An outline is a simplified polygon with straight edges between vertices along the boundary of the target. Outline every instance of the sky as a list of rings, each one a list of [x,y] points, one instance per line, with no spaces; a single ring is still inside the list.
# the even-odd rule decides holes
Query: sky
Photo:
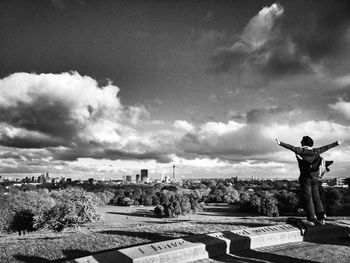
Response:
[[[349,177],[350,143],[350,1],[234,1],[156,0],[144,1],[129,0],[101,1],[79,0],[2,0],[0,7],[0,175],[14,175],[46,172],[79,178],[92,177],[118,179],[127,174],[134,175],[147,168],[151,177],[156,178],[172,174],[172,166],[176,165],[176,177],[181,178],[255,177],[264,178],[297,178],[299,172],[294,154],[276,144],[274,138],[298,146],[302,137],[306,135],[313,137],[316,147],[341,140],[341,145],[324,153],[325,159],[334,160],[329,177]]]

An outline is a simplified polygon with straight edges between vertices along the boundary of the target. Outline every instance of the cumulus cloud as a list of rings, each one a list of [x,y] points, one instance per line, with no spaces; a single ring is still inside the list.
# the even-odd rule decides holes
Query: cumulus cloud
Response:
[[[153,140],[152,136],[143,136],[142,123],[148,121],[150,115],[144,106],[123,106],[118,97],[119,88],[111,83],[99,88],[97,81],[87,76],[82,76],[75,72],[71,73],[48,74],[15,73],[5,78],[0,80],[0,90],[2,95],[0,99],[0,141],[1,145],[23,148],[49,148],[54,158],[71,160],[81,157],[108,158],[148,158],[156,158],[165,159],[153,148],[158,146],[157,139]]]
[[[186,121],[182,120],[176,120],[173,125],[175,128],[180,130],[186,132],[186,133],[191,132],[194,130],[194,126],[190,123]]]
[[[300,109],[294,109],[291,105],[286,104],[282,106],[273,106],[265,108],[254,108],[246,113],[246,119],[247,123],[261,123],[266,125],[270,123],[278,123],[282,124],[283,123],[294,124],[306,121],[310,119],[309,113],[304,111]]]
[[[343,116],[348,120],[350,120],[350,102],[342,101],[343,100],[339,101],[334,104],[330,104],[329,107],[335,111],[339,113]]]
[[[340,76],[335,78],[334,80],[334,84],[335,83],[337,87],[344,88],[345,88],[350,86],[350,74],[348,75]]]
[[[252,67],[260,71],[282,74],[286,72],[304,70],[308,67],[308,62],[306,57],[301,56],[298,52],[297,48],[290,37],[284,36],[281,27],[281,20],[284,15],[284,9],[281,5],[273,4],[269,7],[265,7],[255,16],[250,20],[244,29],[239,39],[230,47],[220,47],[213,53],[212,60],[214,66],[213,70],[217,72],[227,72],[235,65],[243,67]]]
[[[219,73],[229,72],[233,67],[236,71],[247,72],[251,75],[258,73],[266,77],[277,77],[302,73],[316,73],[324,62],[322,59],[328,56],[341,53],[341,45],[344,45],[347,27],[349,24],[349,16],[344,14],[350,11],[350,5],[345,1],[340,1],[330,7],[322,1],[316,5],[318,6],[305,4],[298,7],[295,3],[273,4],[260,10],[255,16],[251,18],[236,41],[229,47],[217,47],[211,57],[212,66],[209,70],[210,72]],[[310,16],[300,17],[300,8],[305,12],[310,12]]]
[[[210,169],[222,169],[229,175],[229,167],[234,167],[241,172],[245,169],[273,169],[277,173],[287,169],[280,163],[290,159],[288,154],[275,154],[282,151],[274,142],[275,137],[298,146],[301,136],[308,135],[314,138],[317,145],[325,144],[335,140],[350,140],[350,127],[329,120],[311,121],[306,113],[289,105],[256,108],[240,113],[242,117],[235,121],[231,120],[226,122],[211,121],[195,124],[185,120],[177,120],[173,122],[160,122],[153,120],[144,106],[123,106],[118,96],[119,89],[111,83],[101,87],[93,78],[73,72],[58,74],[38,74],[16,73],[0,80],[0,158],[6,161],[0,170],[7,171],[18,171],[18,167],[31,166],[30,172],[37,171],[49,165],[54,171],[68,171],[81,168],[70,166],[81,159],[107,160],[140,160],[144,162],[153,160],[160,164],[179,162],[185,167],[196,169],[203,165]],[[329,107],[349,118],[349,102],[339,101]]]
[[[269,117],[270,111],[262,111],[257,114],[258,118],[246,123],[239,123],[231,121],[227,123],[216,123],[212,122],[204,124],[194,131],[183,136],[179,143],[179,148],[184,152],[179,154],[191,158],[198,156],[214,158],[220,157],[223,160],[228,160],[234,163],[240,161],[249,159],[253,160],[270,161],[285,161],[281,154],[275,155],[276,152],[283,151],[274,143],[274,138],[278,138],[283,141],[296,145],[300,145],[300,140],[303,136],[308,135],[314,138],[316,146],[330,143],[336,140],[343,140],[348,141],[350,138],[350,127],[331,121],[308,121],[302,120],[298,122],[281,122],[278,118],[273,120]],[[281,117],[285,118],[284,113]]]

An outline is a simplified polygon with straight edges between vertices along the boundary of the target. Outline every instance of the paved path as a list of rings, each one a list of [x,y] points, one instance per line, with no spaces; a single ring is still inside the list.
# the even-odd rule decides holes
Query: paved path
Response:
[[[350,263],[350,239],[332,239],[334,240],[323,241],[322,243],[300,242],[268,247],[252,250],[248,250],[236,252],[235,253],[213,258],[206,259],[193,262],[194,263],[219,263],[226,262],[249,263],[290,263],[299,262],[312,263],[316,262],[333,263]]]

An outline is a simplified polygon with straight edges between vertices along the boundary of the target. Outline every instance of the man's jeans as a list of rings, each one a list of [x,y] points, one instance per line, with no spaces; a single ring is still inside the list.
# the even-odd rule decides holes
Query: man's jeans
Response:
[[[319,183],[317,177],[318,176],[300,176],[299,179],[302,196],[305,206],[307,217],[308,220],[313,221],[317,218],[318,220],[324,219],[324,208],[320,197],[319,188]]]

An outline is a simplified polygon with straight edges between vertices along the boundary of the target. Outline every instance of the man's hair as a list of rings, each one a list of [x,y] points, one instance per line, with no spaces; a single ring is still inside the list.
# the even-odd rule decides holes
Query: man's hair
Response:
[[[303,146],[307,146],[312,147],[314,143],[312,139],[308,136],[304,136],[302,139],[301,144]]]

